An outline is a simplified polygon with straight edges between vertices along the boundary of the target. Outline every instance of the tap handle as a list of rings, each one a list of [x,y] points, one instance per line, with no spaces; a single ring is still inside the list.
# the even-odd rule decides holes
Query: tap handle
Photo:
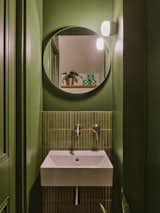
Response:
[[[77,138],[80,134],[80,124],[78,122],[75,127],[75,131],[77,135]]]
[[[96,122],[93,127],[93,129],[97,131],[100,130],[100,127]]]

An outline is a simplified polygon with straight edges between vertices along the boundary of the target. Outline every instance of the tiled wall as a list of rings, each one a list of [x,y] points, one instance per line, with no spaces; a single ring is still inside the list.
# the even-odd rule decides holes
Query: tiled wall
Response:
[[[105,149],[110,157],[111,159],[112,143],[112,112],[105,111],[105,112],[100,111],[100,112],[72,111],[43,111],[43,158],[51,150],[77,149],[81,150],[94,149]],[[74,202],[74,187],[58,187],[54,188],[50,187],[44,187],[43,190],[43,213],[70,213],[74,212],[79,213],[96,213],[101,212],[99,206],[100,202],[104,204],[108,210],[108,213],[110,213],[111,205],[111,188],[97,187],[80,187],[80,205],[75,207],[73,204]],[[95,123],[100,126],[100,133],[98,142],[96,142],[92,129]],[[81,128],[80,136],[77,137],[73,130],[78,123],[80,124]]]

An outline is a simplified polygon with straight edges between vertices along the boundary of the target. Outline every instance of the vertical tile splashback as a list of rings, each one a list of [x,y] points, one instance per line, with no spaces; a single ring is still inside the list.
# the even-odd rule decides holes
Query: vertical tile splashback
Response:
[[[98,149],[105,149],[111,158],[112,144],[112,111],[43,111],[43,157],[45,157],[49,150],[60,150],[71,149],[71,146],[73,149],[84,150],[91,149],[95,147]],[[111,205],[112,197],[111,193],[112,191],[110,187],[80,187],[80,206],[74,206],[74,187],[43,187],[43,213],[75,213],[73,212],[82,213],[101,213],[99,203],[103,203],[107,210],[107,213],[111,213]],[[96,143],[92,129],[95,124],[98,124],[100,127],[100,133],[98,143]],[[81,127],[81,132],[79,138],[73,132],[74,126],[79,123]]]
[[[49,150],[54,149],[70,149],[72,145],[74,149],[86,150],[84,149],[91,149],[96,146],[98,150],[99,149],[105,149],[109,154],[112,147],[112,112],[104,111],[91,112],[81,111],[83,112],[75,111],[58,111],[54,112],[50,111],[44,111],[43,114],[43,153],[45,157]],[[95,123],[96,124],[100,125],[100,134],[98,143],[95,143],[94,135],[92,129]],[[74,126],[79,123],[81,127],[81,133],[78,138],[73,132]]]

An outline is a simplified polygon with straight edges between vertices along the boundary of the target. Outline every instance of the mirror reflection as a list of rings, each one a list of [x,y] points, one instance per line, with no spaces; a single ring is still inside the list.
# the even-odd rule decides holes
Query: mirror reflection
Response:
[[[110,54],[109,49],[105,41],[101,38],[94,32],[90,30],[85,28],[75,27],[69,27],[58,31],[50,38],[45,48],[43,57],[43,61],[44,69],[47,75],[50,80],[55,86],[63,91],[70,93],[75,94],[87,93],[96,88],[103,82],[109,73],[110,67]]]

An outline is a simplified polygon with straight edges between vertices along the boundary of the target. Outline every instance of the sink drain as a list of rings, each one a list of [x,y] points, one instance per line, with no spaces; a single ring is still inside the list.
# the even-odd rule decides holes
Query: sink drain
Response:
[[[79,158],[76,158],[75,161],[78,162],[79,160]]]

